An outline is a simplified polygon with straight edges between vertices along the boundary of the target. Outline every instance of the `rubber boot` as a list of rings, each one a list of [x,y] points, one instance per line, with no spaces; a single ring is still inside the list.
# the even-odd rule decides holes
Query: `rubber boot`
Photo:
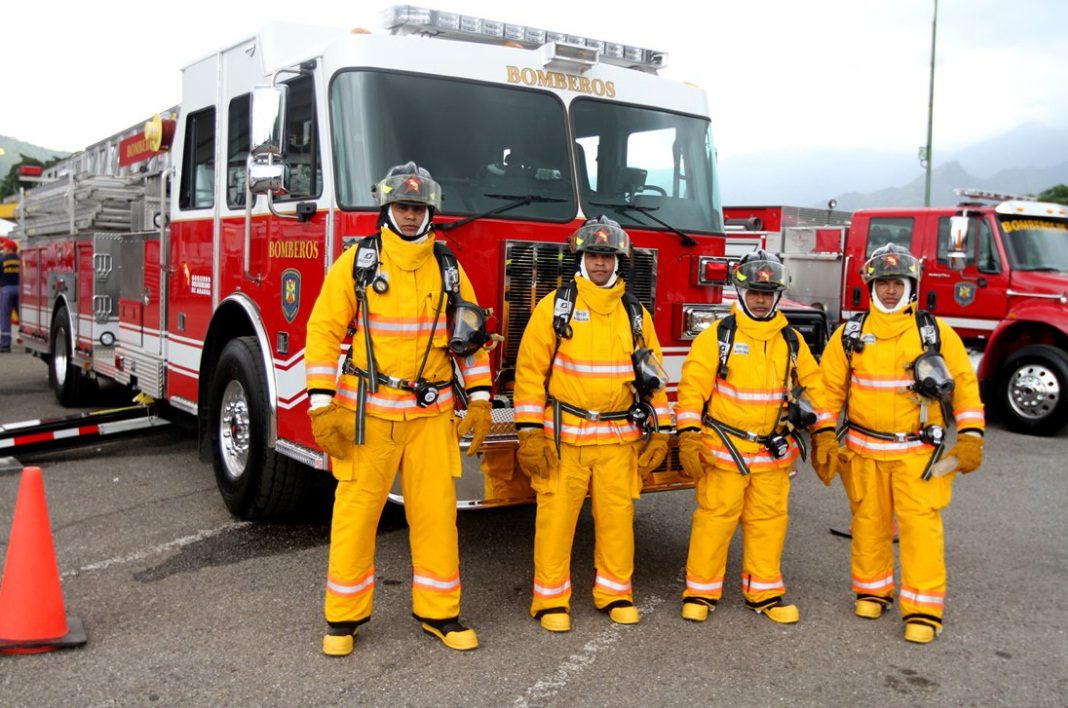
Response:
[[[324,655],[341,657],[351,654],[354,648],[357,623],[332,623],[323,638],[322,651]]]
[[[905,624],[904,638],[910,642],[924,644],[931,643],[940,631],[940,629],[926,622],[913,620],[908,620]]]
[[[541,627],[546,630],[552,632],[567,632],[571,630],[571,621],[570,616],[566,608],[560,607],[548,608],[540,611],[536,614],[536,618],[539,619]]]
[[[620,600],[611,603],[603,608],[599,608],[604,612],[607,612],[611,621],[617,624],[631,625],[639,623],[639,613],[632,601]]]
[[[706,621],[710,614],[716,608],[717,600],[708,598],[698,597],[684,597],[681,615],[684,619],[695,622],[702,622]]]
[[[860,598],[858,597],[855,604],[855,612],[856,616],[868,619],[879,619],[888,605],[886,603],[872,598]]]
[[[475,631],[464,626],[458,621],[458,617],[436,620],[416,617],[421,623],[421,627],[426,634],[436,637],[449,648],[460,651],[472,650],[478,648],[479,644]]]
[[[775,598],[758,604],[748,602],[746,603],[749,608],[775,622],[781,624],[791,624],[799,622],[799,611],[796,605],[787,605],[782,603],[782,598]]]

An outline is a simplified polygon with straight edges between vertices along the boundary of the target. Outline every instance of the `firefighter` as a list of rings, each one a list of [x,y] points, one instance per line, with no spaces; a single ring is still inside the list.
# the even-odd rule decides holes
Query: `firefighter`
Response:
[[[591,496],[595,533],[593,602],[617,624],[637,624],[640,615],[633,601],[633,500],[639,496],[643,480],[667,455],[672,421],[667,399],[659,344],[649,312],[627,290],[621,273],[631,254],[630,237],[615,221],[602,217],[589,220],[569,237],[569,248],[579,258],[574,281],[541,299],[529,320],[518,352],[515,389],[515,417],[519,438],[518,461],[537,495],[532,614],[548,632],[570,631],[571,551],[578,516],[587,494]]]
[[[344,656],[352,652],[357,627],[369,619],[373,607],[375,531],[396,473],[400,470],[412,556],[412,609],[423,630],[453,649],[466,650],[479,646],[475,631],[460,624],[460,585],[454,478],[461,475],[458,436],[474,433],[467,455],[475,455],[490,427],[490,366],[484,347],[463,346],[465,338],[481,345],[480,333],[454,310],[476,311],[475,295],[467,276],[448,252],[440,257],[431,219],[441,204],[440,188],[427,171],[411,162],[391,168],[375,190],[380,209],[378,232],[342,253],[329,271],[308,322],[306,365],[312,431],[317,442],[330,455],[336,487],[324,613],[329,626],[322,649],[326,655]],[[465,418],[455,424],[453,365],[450,350],[456,357],[469,400]],[[336,375],[342,343],[355,319],[355,333],[339,379]]]
[[[819,369],[804,339],[793,330],[777,307],[788,280],[785,268],[775,255],[759,249],[744,255],[731,276],[739,297],[729,314],[696,337],[682,369],[676,412],[682,473],[694,481],[697,506],[694,510],[681,615],[686,620],[704,622],[721,598],[730,540],[740,522],[743,534],[742,588],[747,607],[778,623],[796,623],[800,616],[797,606],[783,602],[786,589],[779,567],[787,530],[790,471],[800,453],[798,427],[808,427],[812,432],[813,460],[827,460],[835,450],[834,416],[825,409]],[[801,415],[802,400],[810,400],[814,408]]]
[[[908,250],[893,243],[875,250],[863,267],[862,278],[870,289],[870,311],[847,322],[833,334],[820,362],[830,405],[835,411],[844,406],[845,445],[835,458],[852,509],[852,588],[856,594],[855,613],[861,618],[878,619],[894,599],[893,523],[896,516],[900,543],[901,565],[900,604],[908,642],[929,643],[941,631],[946,584],[941,511],[950,501],[953,475],[931,475],[933,463],[945,444],[945,428],[953,418],[957,428],[957,443],[945,456],[957,460],[957,470],[965,474],[978,468],[982,460],[984,414],[975,374],[959,336],[944,322],[916,308],[919,264]]]
[[[2,245],[2,255],[0,255],[0,353],[10,352],[11,346],[12,317],[18,308],[19,284],[19,270],[20,264],[16,242],[4,238]]]

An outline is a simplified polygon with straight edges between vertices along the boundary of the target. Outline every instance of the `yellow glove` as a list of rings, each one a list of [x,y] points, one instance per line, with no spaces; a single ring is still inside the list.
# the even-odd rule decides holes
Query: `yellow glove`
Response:
[[[834,430],[826,429],[812,434],[812,447],[811,460],[813,468],[820,479],[826,486],[830,486],[837,472],[839,461],[836,436]]]
[[[962,473],[968,473],[977,469],[982,464],[984,439],[980,436],[967,433],[958,435],[956,444],[943,457],[956,457],[958,461],[957,470]]]
[[[651,435],[641,451],[637,461],[639,474],[644,479],[652,473],[654,469],[660,465],[668,453],[670,434],[657,432]]]
[[[680,472],[682,476],[690,479],[696,482],[704,472],[704,456],[706,449],[702,439],[702,433],[695,430],[681,432],[678,437],[679,455],[682,468]]]
[[[541,427],[518,430],[519,446],[516,456],[521,469],[527,476],[532,478],[536,475],[543,479],[547,479],[557,460],[552,440],[546,438]]]
[[[487,400],[469,400],[466,414],[460,421],[457,428],[457,433],[462,437],[472,433],[472,439],[466,455],[470,457],[475,455],[479,450],[489,431],[492,422],[491,403]]]
[[[334,458],[343,459],[350,457],[355,438],[355,412],[344,408],[332,401],[330,404],[309,410],[312,432],[316,442],[327,454]]]

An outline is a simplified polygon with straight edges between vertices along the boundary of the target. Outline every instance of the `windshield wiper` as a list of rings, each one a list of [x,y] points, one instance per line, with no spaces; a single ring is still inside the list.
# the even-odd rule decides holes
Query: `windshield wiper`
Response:
[[[638,212],[664,227],[679,237],[683,246],[688,247],[696,246],[697,242],[688,235],[653,215],[650,212],[658,209],[659,207],[642,206],[630,204],[620,204],[610,203],[590,202],[590,206],[598,206],[610,208],[624,214],[628,212]]]
[[[513,209],[533,203],[565,202],[567,199],[534,195],[487,194],[483,196],[498,199],[506,199],[511,201],[498,207],[479,214],[473,215],[457,221],[434,226],[437,231],[446,232],[483,218],[500,214]]]

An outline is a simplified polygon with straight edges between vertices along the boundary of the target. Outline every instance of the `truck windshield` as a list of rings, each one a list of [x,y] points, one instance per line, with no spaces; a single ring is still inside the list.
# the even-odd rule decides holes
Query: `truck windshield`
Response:
[[[571,107],[576,143],[575,148],[581,204],[587,217],[607,213],[623,225],[661,229],[665,228],[649,218],[645,211],[673,227],[685,231],[722,232],[722,214],[715,168],[710,123],[707,119],[652,109],[591,99],[578,99]],[[611,209],[610,204],[637,205],[642,209]]]
[[[343,209],[376,208],[372,188],[392,165],[413,161],[429,171],[442,188],[444,214],[466,215],[484,213],[508,203],[508,195],[544,197],[501,213],[501,219],[571,220],[576,212],[564,106],[558,98],[548,93],[446,79],[367,70],[353,70],[338,74],[331,83],[330,98],[338,204]]]
[[[1014,269],[1023,271],[1068,272],[1068,221],[1032,218],[1001,218],[1001,224],[1005,237],[1005,246]]]

